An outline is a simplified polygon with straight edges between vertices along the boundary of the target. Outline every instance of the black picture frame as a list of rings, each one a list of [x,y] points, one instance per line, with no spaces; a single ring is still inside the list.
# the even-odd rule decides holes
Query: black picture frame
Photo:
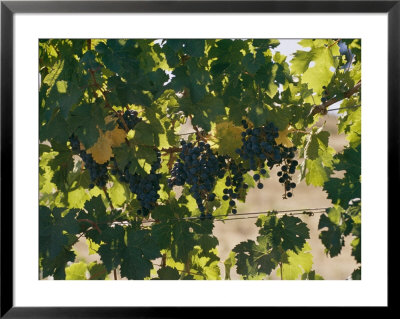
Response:
[[[15,13],[124,13],[129,12],[144,13],[148,12],[167,13],[222,13],[226,12],[251,13],[388,13],[388,19],[388,116],[388,165],[390,174],[388,174],[388,211],[395,209],[394,205],[396,186],[399,179],[399,159],[400,129],[399,122],[400,62],[400,0],[392,1],[312,1],[307,1],[1,1],[1,217],[1,270],[0,284],[1,288],[1,318],[103,318],[166,317],[171,318],[187,316],[193,314],[193,310],[182,307],[157,308],[135,307],[44,307],[31,308],[25,307],[14,307],[13,297],[14,293],[13,284],[13,217],[13,140],[13,21]],[[387,304],[389,309],[390,303],[390,297]],[[208,311],[206,307],[201,310]]]

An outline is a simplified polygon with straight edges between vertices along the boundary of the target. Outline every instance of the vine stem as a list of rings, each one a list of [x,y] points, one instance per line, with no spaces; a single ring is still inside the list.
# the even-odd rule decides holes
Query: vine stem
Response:
[[[105,104],[105,106],[115,113],[116,114],[123,125],[126,132],[129,132],[129,129],[125,121],[120,113],[113,109],[108,100],[106,93],[103,89],[97,82],[94,73],[95,75],[95,71],[91,69],[88,70],[91,75],[92,80],[94,85],[101,93],[103,97]]]
[[[343,94],[343,98],[341,99],[334,97],[324,103],[323,103],[319,105],[315,105],[309,115],[309,116],[313,116],[316,114],[325,112],[329,106],[342,100],[345,98],[349,98],[350,97],[358,91],[361,87],[361,79],[355,86]]]
[[[162,148],[161,150],[158,150],[167,154],[170,153],[174,153],[182,151],[182,148],[178,147],[172,147],[165,149],[166,148]]]
[[[207,143],[207,141],[201,134],[197,126],[195,125],[193,125],[192,120],[193,120],[192,115],[189,115],[189,118],[194,129],[197,137],[199,141],[200,140],[201,140]]]
[[[162,256],[162,259],[161,268],[165,268],[166,266],[166,259],[167,257],[165,252]]]
[[[201,275],[201,273],[197,272],[198,273],[190,272],[191,271],[187,272],[184,268],[183,270],[177,269],[175,268],[177,271],[181,273],[181,275],[182,277],[184,273],[186,273],[192,275]],[[155,266],[162,267],[162,265],[158,264],[152,264]]]
[[[281,280],[283,280],[283,266],[282,261],[279,263],[281,271],[280,274]]]
[[[190,272],[191,262],[190,258],[188,255],[188,260],[186,261],[184,269],[182,271],[181,278],[179,279],[183,279],[185,273],[189,274],[193,274]]]
[[[105,194],[106,197],[109,203],[110,207],[112,210],[114,209],[111,199],[109,195],[106,187],[104,185],[102,189]]]
[[[115,267],[113,270],[114,280],[118,280],[117,277],[117,272]]]
[[[89,280],[96,280],[97,277],[106,273],[107,272],[104,268],[103,270],[101,270],[97,272],[90,276]]]
[[[78,222],[85,222],[91,224],[93,228],[95,228],[99,233],[100,235],[102,232],[98,226],[97,223],[94,222],[94,221],[87,219],[77,219]]]
[[[328,46],[328,50],[329,49],[340,41],[342,40],[340,39],[338,39],[330,45]]]

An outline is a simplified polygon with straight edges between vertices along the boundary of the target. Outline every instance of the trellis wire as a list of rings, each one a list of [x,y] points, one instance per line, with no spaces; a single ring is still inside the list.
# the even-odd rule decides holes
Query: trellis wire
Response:
[[[276,211],[278,210],[259,212],[254,212],[231,215],[224,219],[216,219],[216,217],[224,217],[228,215],[215,215],[211,217],[215,221],[221,221],[240,220],[247,219],[258,218],[258,215],[265,214],[278,214],[301,215],[306,215],[311,216],[315,214],[321,214],[327,212],[325,211],[331,207],[327,207],[323,208],[314,208],[300,209],[282,210]],[[193,217],[175,218],[169,219],[169,221],[202,220],[198,215]],[[141,223],[143,224],[154,223],[158,221],[151,219],[153,220],[146,220]],[[241,217],[245,215],[247,217]]]
[[[359,107],[362,105],[353,105],[355,106],[341,107],[332,109],[328,109],[327,112],[339,110],[344,109],[350,109]]]

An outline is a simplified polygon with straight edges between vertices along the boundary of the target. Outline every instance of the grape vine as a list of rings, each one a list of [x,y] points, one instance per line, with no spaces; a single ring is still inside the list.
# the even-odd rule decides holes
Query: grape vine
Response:
[[[118,276],[130,279],[221,279],[221,267],[225,267],[225,279],[238,278],[247,280],[271,278],[313,280],[322,278],[313,266],[310,232],[316,230],[329,259],[339,255],[347,242],[351,245],[351,256],[358,266],[351,275],[352,279],[361,279],[361,68],[359,39],[306,39],[297,41],[305,49],[294,52],[291,60],[280,52],[279,40],[273,39],[90,39],[48,39],[39,41],[40,84],[39,99],[40,120],[39,131],[39,256],[40,278],[69,279],[94,279],[101,280]],[[320,212],[318,229],[312,229],[301,217],[314,216],[312,204],[297,216],[289,212],[282,214],[272,208],[255,216],[259,237],[232,245],[229,257],[222,263],[218,250],[219,240],[213,232],[215,223],[246,218],[243,209],[248,203],[249,193],[274,194],[270,180],[280,183],[278,199],[295,206],[301,187],[315,186],[326,193],[332,205]],[[330,144],[330,133],[322,123],[332,104],[340,101],[336,127],[347,139],[343,149],[335,151]],[[79,260],[74,246],[79,241],[86,241],[91,253],[98,254],[100,262],[88,263]]]

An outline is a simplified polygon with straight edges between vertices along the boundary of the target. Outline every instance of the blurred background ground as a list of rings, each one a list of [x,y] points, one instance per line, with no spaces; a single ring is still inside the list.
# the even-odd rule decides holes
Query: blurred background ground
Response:
[[[332,204],[321,187],[307,186],[305,181],[298,183],[292,198],[283,200],[282,197],[283,189],[276,176],[277,170],[273,169],[270,174],[270,178],[263,180],[264,187],[262,190],[252,189],[249,192],[245,203],[238,203],[238,214],[254,212],[265,212],[273,210],[282,210],[330,207]],[[298,215],[308,226],[310,230],[310,236],[309,243],[312,249],[313,259],[314,263],[313,268],[317,273],[323,276],[325,280],[344,280],[348,278],[356,267],[355,259],[351,256],[350,238],[346,238],[346,244],[339,256],[332,258],[328,257],[324,252],[324,248],[319,237],[318,223],[320,214],[315,214],[314,216]],[[244,219],[227,221],[223,222],[219,221],[215,222],[214,235],[218,238],[219,242],[218,248],[220,259],[221,278],[225,278],[225,270],[223,262],[228,256],[231,250],[239,243],[250,239],[255,241],[258,234],[258,229],[255,225],[256,218],[252,219]],[[344,134],[337,135],[337,117],[334,115],[329,115],[324,117],[322,121],[326,121],[325,127],[331,134],[329,144],[338,152],[342,150],[347,144]],[[79,260],[83,259],[88,262],[99,260],[99,255],[88,255],[88,248],[83,237],[74,247],[77,251]],[[231,271],[231,279],[240,279],[235,267]],[[279,279],[273,272],[268,279]],[[121,279],[119,275],[117,279]]]

